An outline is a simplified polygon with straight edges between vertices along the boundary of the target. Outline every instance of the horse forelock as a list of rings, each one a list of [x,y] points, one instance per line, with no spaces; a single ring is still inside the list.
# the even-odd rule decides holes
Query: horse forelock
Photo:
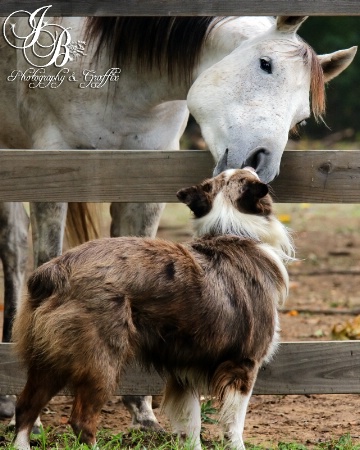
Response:
[[[110,61],[119,67],[123,67],[133,61],[135,62],[139,71],[151,70],[157,68],[161,73],[164,69],[171,80],[190,82],[193,70],[199,59],[201,51],[207,37],[216,24],[222,21],[226,17],[132,17],[93,17],[88,19],[86,31],[86,37],[89,42],[96,42],[95,56],[99,57],[102,50],[108,49]]]

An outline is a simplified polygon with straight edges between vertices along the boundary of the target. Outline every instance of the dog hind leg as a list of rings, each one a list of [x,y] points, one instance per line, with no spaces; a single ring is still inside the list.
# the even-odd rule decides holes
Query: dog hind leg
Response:
[[[102,407],[114,392],[116,385],[116,370],[109,367],[104,367],[103,372],[99,371],[93,371],[92,374],[87,374],[77,379],[75,386],[73,383],[74,399],[71,415],[69,421],[75,434],[79,438],[79,442],[95,447],[96,443],[96,432]]]
[[[164,208],[165,204],[149,203],[112,203],[110,209],[111,216],[112,220],[110,233],[111,237],[128,236],[132,236],[155,237],[159,223],[161,214]],[[128,409],[132,417],[132,425],[144,429],[159,431],[164,431],[158,423],[151,406],[151,396],[122,396],[124,406]]]
[[[32,428],[42,409],[51,399],[55,395],[60,391],[64,384],[60,377],[56,377],[48,370],[41,370],[33,367],[28,370],[28,378],[25,386],[16,403],[16,421],[14,447],[18,450],[30,450],[30,435]]]
[[[191,448],[195,450],[201,450],[200,434],[201,428],[201,414],[200,397],[198,393],[194,388],[180,384],[175,378],[171,377],[167,383],[164,397],[163,408],[171,423],[172,429],[181,439],[190,439],[191,443]]]

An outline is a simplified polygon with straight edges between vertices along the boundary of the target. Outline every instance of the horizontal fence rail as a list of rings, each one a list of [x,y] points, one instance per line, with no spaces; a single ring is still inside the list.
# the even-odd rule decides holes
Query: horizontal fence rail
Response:
[[[175,194],[178,189],[194,184],[211,175],[214,164],[211,154],[206,151],[114,151],[80,150],[45,151],[41,150],[0,150],[0,201],[74,201],[177,202]],[[281,344],[279,351],[272,362],[261,369],[254,393],[259,394],[281,394],[360,393],[360,342],[294,342]],[[280,176],[272,185],[276,200],[280,202],[351,203],[360,203],[360,151],[324,151],[286,151],[282,159]],[[117,393],[130,395],[161,394],[165,382],[155,373],[142,372],[138,367],[129,367],[121,381]],[[25,378],[24,373],[12,351],[12,344],[0,344],[0,394],[18,393],[24,385]]]
[[[51,14],[57,16],[137,16],[185,16],[196,15],[200,16],[237,15],[360,15],[359,0],[273,0],[269,1],[259,0],[166,0],[148,0],[144,1],[124,0],[53,0],[46,3],[42,0],[0,0],[0,16],[6,16],[17,10],[33,11],[47,4],[52,4]]]
[[[42,201],[143,202],[177,202],[176,192],[181,188],[198,183],[205,178],[211,176],[214,163],[210,152],[204,151],[130,151],[66,150],[59,151],[27,150],[0,150],[0,201]],[[360,203],[360,151],[324,151],[286,151],[282,159],[280,175],[272,184],[275,202]]]
[[[273,361],[261,368],[254,390],[254,394],[333,394],[360,393],[360,342],[304,342],[282,343]],[[145,372],[136,366],[130,366],[126,371],[117,390],[117,395],[154,395],[163,393],[164,381],[156,372]],[[0,394],[18,394],[24,386],[25,380],[25,373],[12,351],[13,344],[0,344]],[[69,394],[69,391],[62,391],[63,394]]]

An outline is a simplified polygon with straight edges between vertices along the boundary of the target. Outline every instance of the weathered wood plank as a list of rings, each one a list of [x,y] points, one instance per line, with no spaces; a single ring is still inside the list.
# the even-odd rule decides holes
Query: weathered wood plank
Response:
[[[345,203],[360,203],[360,151],[325,151],[293,151],[285,152],[281,162],[280,175],[272,184],[275,194],[275,200],[281,202]]]
[[[360,393],[360,342],[348,341],[346,342],[305,342],[283,343],[273,361],[261,369],[254,392],[256,394],[298,394],[331,393],[335,394],[352,393]],[[12,344],[0,344],[0,394],[16,394],[22,389],[25,380],[24,373],[12,352]],[[129,394],[136,395],[161,394],[164,384],[163,380],[154,372],[150,374],[143,372],[137,367],[129,367],[117,392],[118,395]]]
[[[302,15],[360,15],[360,10],[358,0],[343,0],[339,1],[327,0],[299,0],[295,1],[285,0],[274,0],[270,1],[256,0],[184,0],[180,1],[174,0],[149,0],[145,1],[123,0],[54,0],[50,2],[53,6],[52,14],[57,16],[126,15],[150,16],[187,15],[263,15],[279,15],[283,14]],[[2,0],[0,4],[0,16],[6,16],[14,11],[21,10],[33,11],[38,8],[44,6],[44,0]]]
[[[157,202],[177,202],[175,194],[180,188],[194,184],[211,175],[214,164],[210,153],[205,151],[117,151],[74,150],[58,151],[0,150],[0,201],[83,201],[106,202],[116,201]],[[325,151],[287,151],[283,156],[280,175],[273,184],[276,201],[281,202],[354,203],[360,202],[360,151]]]
[[[280,349],[273,362],[263,367],[260,372],[256,385],[255,394],[331,394],[360,393],[360,342],[352,341],[330,341],[328,342],[298,342],[281,344]]]
[[[0,343],[0,394],[16,394],[20,392],[24,385],[26,379],[25,372],[18,361],[12,350],[13,344],[8,344]],[[121,387],[118,391],[119,396],[125,394],[134,395],[141,395],[147,393],[157,394],[162,392],[164,382],[156,372],[149,374],[141,370],[135,366],[128,369],[122,379]],[[62,394],[67,394],[69,393],[66,389]]]
[[[113,151],[83,151],[0,151],[0,199],[7,201],[11,199],[25,201],[35,200],[68,201],[81,201],[85,200],[94,201],[176,201],[175,194],[179,188],[196,183],[200,179],[211,175],[213,164],[212,159],[208,152],[189,152],[185,154],[175,151],[171,152]]]

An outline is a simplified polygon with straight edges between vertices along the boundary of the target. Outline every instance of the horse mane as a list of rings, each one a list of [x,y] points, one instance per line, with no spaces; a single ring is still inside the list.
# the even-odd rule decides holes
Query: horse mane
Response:
[[[300,48],[299,52],[303,59],[305,64],[310,66],[311,74],[310,72],[311,79],[310,83],[311,103],[312,111],[316,120],[322,120],[322,116],[325,112],[326,105],[325,96],[325,84],[323,70],[316,53],[310,45],[303,41],[303,44]]]
[[[111,63],[122,68],[135,59],[139,71],[152,70],[156,67],[161,73],[165,68],[171,81],[191,83],[192,71],[199,59],[202,48],[209,34],[218,23],[229,18],[223,17],[208,17],[92,17],[87,19],[86,34],[86,41],[91,42],[97,41],[95,56],[99,57],[104,48],[109,48],[109,55]],[[295,56],[300,56],[311,71],[311,101],[312,111],[316,120],[322,120],[322,116],[325,111],[325,92],[323,71],[315,52],[309,44],[299,38],[300,44],[295,51]]]
[[[202,47],[207,37],[214,26],[225,18],[203,17],[90,17],[87,22],[86,37],[89,42],[97,40],[96,57],[100,56],[101,51],[107,46],[110,50],[110,62],[121,68],[135,59],[139,70],[151,70],[156,68],[161,72],[165,68],[171,80],[190,82],[193,69],[198,61]]]
[[[326,107],[325,88],[325,84],[323,70],[316,53],[310,45],[300,38],[300,44],[292,55],[302,58],[304,64],[310,66],[310,85],[311,107],[312,112],[316,121],[324,121],[323,117]],[[299,136],[299,126],[295,125],[289,132],[289,136]]]

